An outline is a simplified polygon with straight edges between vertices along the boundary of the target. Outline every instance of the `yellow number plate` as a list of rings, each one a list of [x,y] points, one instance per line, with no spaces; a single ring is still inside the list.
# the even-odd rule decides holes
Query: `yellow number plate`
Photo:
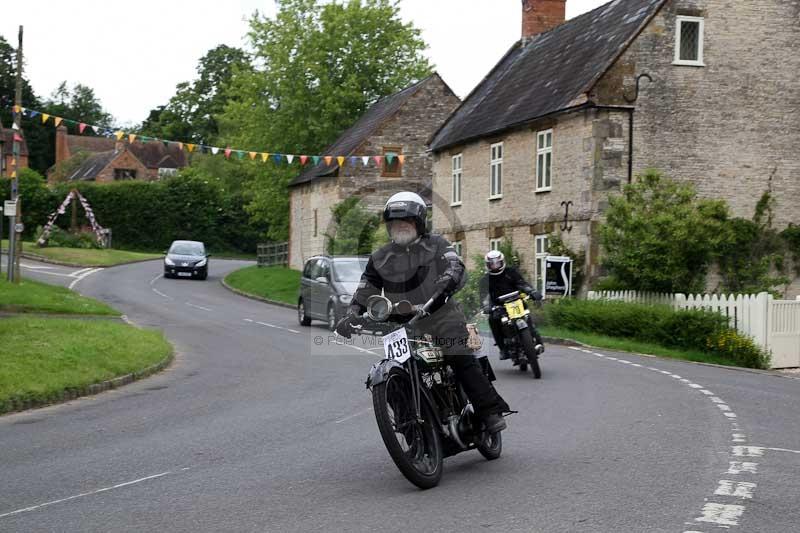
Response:
[[[516,300],[504,304],[509,318],[513,319],[518,318],[524,315],[525,309],[524,305],[522,300]]]

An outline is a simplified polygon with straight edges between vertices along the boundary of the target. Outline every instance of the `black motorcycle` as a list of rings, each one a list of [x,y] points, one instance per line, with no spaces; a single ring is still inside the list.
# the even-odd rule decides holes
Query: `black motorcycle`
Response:
[[[499,310],[505,351],[523,373],[530,366],[534,379],[541,379],[541,369],[539,363],[539,356],[544,347],[537,349],[533,334],[533,325],[530,315],[530,311],[523,302],[529,300],[529,295],[517,291],[503,295],[498,298],[500,305],[493,308],[493,312]]]
[[[501,455],[502,443],[501,433],[489,434],[481,421],[475,414],[473,408],[450,366],[445,363],[442,349],[434,345],[430,337],[415,330],[415,324],[433,303],[433,298],[421,308],[416,309],[407,300],[394,304],[383,296],[375,295],[370,297],[360,326],[354,326],[357,333],[383,336],[385,359],[373,365],[366,380],[367,387],[371,390],[375,416],[382,438],[391,457],[404,476],[413,484],[423,489],[434,487],[439,483],[443,470],[443,459],[466,450],[476,449],[488,460],[496,459]],[[488,379],[495,380],[487,357],[478,359]],[[412,317],[406,322],[394,320],[399,317]]]

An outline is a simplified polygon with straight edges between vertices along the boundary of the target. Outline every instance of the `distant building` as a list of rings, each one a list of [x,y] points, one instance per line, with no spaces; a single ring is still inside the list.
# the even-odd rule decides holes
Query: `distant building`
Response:
[[[11,128],[4,128],[0,121],[0,176],[9,176],[9,170],[12,166],[12,162],[14,157],[13,152],[13,140],[15,131]],[[26,140],[22,132],[18,132],[21,139],[19,159],[18,164],[18,168],[28,168],[28,164],[29,154]]]

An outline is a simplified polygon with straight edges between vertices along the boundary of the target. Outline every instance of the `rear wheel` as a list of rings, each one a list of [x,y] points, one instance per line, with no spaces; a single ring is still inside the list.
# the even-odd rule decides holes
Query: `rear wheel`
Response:
[[[541,379],[541,371],[538,359],[538,355],[530,329],[525,329],[520,332],[520,337],[526,357],[531,368],[534,379]],[[522,369],[522,362],[520,366]]]
[[[500,432],[492,434],[485,432],[483,433],[481,443],[476,447],[482,456],[488,460],[493,460],[500,457],[502,450],[502,437]]]
[[[298,314],[298,320],[301,326],[309,326],[311,323],[311,319],[306,316],[305,304],[303,300],[299,301],[297,310]]]
[[[420,488],[425,489],[436,486],[441,478],[443,467],[443,451],[439,434],[434,425],[434,419],[430,407],[423,397],[421,408],[422,423],[417,421],[414,407],[410,376],[402,370],[396,368],[391,370],[386,381],[375,386],[372,391],[375,416],[382,438],[391,457],[403,475],[412,483]]]

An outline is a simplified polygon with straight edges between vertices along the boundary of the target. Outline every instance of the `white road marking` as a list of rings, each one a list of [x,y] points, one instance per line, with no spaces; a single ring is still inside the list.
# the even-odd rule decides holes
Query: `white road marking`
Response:
[[[719,404],[717,404],[717,406],[720,410],[725,411],[729,411],[731,410],[729,406],[727,404],[721,403]]]
[[[213,310],[202,306],[196,305],[189,302],[185,302],[186,305],[191,307],[199,309],[210,312]]]
[[[731,412],[726,412],[722,413],[727,417],[733,419],[733,418],[737,418],[737,416],[735,413]]]
[[[740,505],[729,505],[714,503],[706,503],[702,511],[703,516],[694,520],[697,522],[704,522],[716,524],[720,526],[734,526],[738,525],[738,520],[746,508]]]
[[[70,284],[68,288],[72,290],[74,286],[75,285],[80,281],[86,277],[92,274],[102,270],[102,268],[93,268],[83,273],[79,276]]]
[[[762,457],[765,449],[766,448],[754,446],[732,446],[732,455],[738,457]]]
[[[49,266],[45,266],[33,265],[21,262],[20,265],[23,268],[25,268],[33,270],[43,270],[54,269],[54,267]]]
[[[251,319],[243,319],[244,321],[252,323],[253,322],[255,322]]]
[[[372,411],[372,408],[369,408],[362,411],[360,411],[352,415],[346,417],[339,420],[335,421],[336,424],[338,424],[356,417],[361,415],[370,411]]]
[[[153,292],[154,292],[159,295],[170,300],[173,300],[173,298],[165,294],[154,288],[152,288]]]
[[[714,394],[714,393],[708,390],[704,389],[703,388],[700,392],[706,395],[713,396]]]
[[[284,327],[257,321],[256,323],[262,325],[273,328],[291,332],[297,334],[301,333],[299,331]]]
[[[91,267],[87,267],[89,268],[86,268],[71,272],[70,275],[77,277],[81,274],[89,270],[91,270]],[[48,268],[50,267],[45,267]]]
[[[159,275],[152,279],[149,283],[151,285],[152,285],[159,279],[163,277],[163,274],[159,274]]]
[[[689,383],[689,387],[697,389],[702,389],[703,387],[704,386],[694,383]]]
[[[733,436],[733,442],[741,443],[742,442],[746,442],[746,435],[738,433],[734,433]]]
[[[171,472],[166,472],[115,485],[79,494],[65,498],[44,503],[2,514],[0,514],[0,518],[14,515],[35,510],[47,506],[71,500],[78,498],[95,494],[131,485],[145,481],[169,475]]]
[[[756,474],[757,472],[757,467],[758,463],[748,462],[730,461],[729,468],[726,473],[736,475],[743,473]]]
[[[722,496],[731,496],[746,499],[752,499],[753,496],[752,491],[758,486],[754,483],[748,482],[741,482],[726,480],[719,480],[719,486],[714,494]]]
[[[779,448],[763,448],[763,449],[775,451],[789,452],[790,453],[800,454],[800,450],[795,450]]]
[[[712,402],[720,404],[725,402],[723,400],[716,396],[714,396],[709,399],[712,401]]]

